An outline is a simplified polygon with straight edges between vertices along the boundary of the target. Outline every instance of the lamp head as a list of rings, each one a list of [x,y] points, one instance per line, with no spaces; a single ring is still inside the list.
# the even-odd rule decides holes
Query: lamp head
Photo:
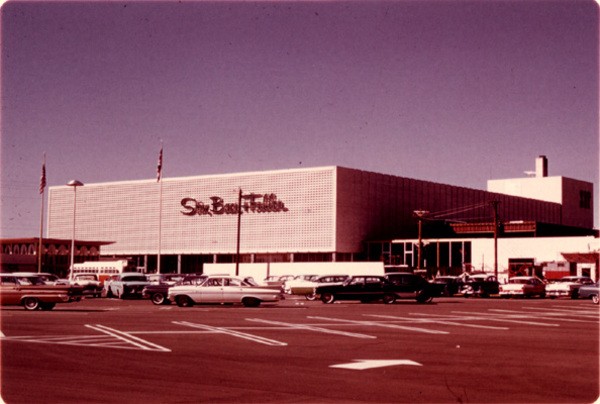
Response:
[[[84,184],[78,180],[72,180],[67,183],[68,186],[78,187],[76,186],[83,186]]]

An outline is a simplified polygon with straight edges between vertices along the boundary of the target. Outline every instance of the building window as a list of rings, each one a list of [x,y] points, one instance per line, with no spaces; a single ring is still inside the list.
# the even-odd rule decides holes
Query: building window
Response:
[[[591,205],[592,195],[590,191],[588,191],[580,190],[579,195],[580,193],[580,202],[579,204],[580,208],[585,209],[591,209]]]

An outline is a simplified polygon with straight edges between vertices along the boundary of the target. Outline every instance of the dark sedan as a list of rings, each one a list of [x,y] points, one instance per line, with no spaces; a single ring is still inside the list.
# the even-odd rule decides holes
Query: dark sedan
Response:
[[[456,295],[460,293],[464,285],[463,278],[456,276],[437,276],[432,283],[439,288],[440,296],[447,296],[451,297]]]
[[[342,284],[336,285],[317,287],[315,291],[321,298],[324,303],[329,304],[337,300],[356,300],[366,303],[382,300],[386,304],[394,303],[399,298],[411,298],[416,300],[421,303],[428,302],[432,300],[435,293],[430,284],[420,276],[409,273],[403,274],[388,274],[387,278],[383,276],[364,275],[351,277]]]
[[[498,295],[499,291],[499,286],[500,284],[497,279],[494,275],[482,274],[478,274],[476,275],[472,275],[468,277],[463,288],[463,292],[465,297],[475,296],[487,298],[491,295]]]

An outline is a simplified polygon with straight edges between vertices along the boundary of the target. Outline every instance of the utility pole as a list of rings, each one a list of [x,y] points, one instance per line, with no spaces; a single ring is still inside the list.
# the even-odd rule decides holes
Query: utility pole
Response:
[[[499,224],[498,209],[499,201],[495,200],[491,202],[494,212],[494,275],[498,280],[498,236]]]

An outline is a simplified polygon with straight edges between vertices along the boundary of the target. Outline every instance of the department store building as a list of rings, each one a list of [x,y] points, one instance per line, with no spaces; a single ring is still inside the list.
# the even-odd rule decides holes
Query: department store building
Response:
[[[523,179],[531,183],[501,181],[487,185],[502,192],[479,190],[335,166],[173,178],[86,184],[75,189],[69,186],[49,187],[47,228],[49,237],[67,239],[72,237],[75,218],[75,239],[111,242],[102,246],[101,257],[128,258],[148,272],[155,272],[159,255],[163,272],[201,272],[205,263],[271,263],[381,261],[388,265],[416,267],[419,224],[421,218],[422,241],[427,243],[423,260],[426,266],[462,270],[467,266],[479,267],[480,252],[474,251],[472,241],[479,238],[491,239],[490,225],[495,219],[502,223],[501,237],[593,239],[593,184],[560,177],[547,177],[543,167],[536,177]],[[537,196],[526,194],[540,184]]]

